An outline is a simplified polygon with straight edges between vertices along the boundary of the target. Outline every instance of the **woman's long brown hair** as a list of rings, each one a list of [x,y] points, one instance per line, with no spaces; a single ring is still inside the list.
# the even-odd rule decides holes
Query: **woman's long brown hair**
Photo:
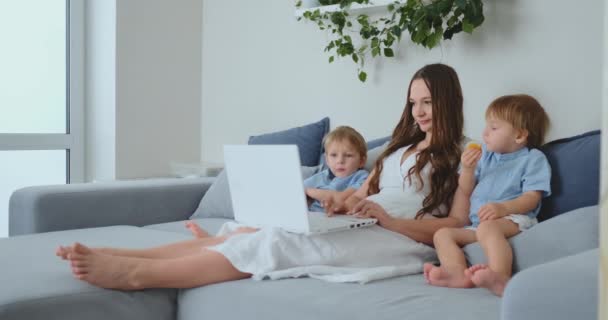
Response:
[[[461,154],[461,144],[463,137],[463,98],[460,83],[457,75],[453,68],[442,64],[433,64],[425,66],[416,72],[409,83],[406,104],[400,120],[393,132],[391,140],[386,150],[379,156],[374,166],[374,173],[370,181],[368,192],[369,195],[378,193],[380,174],[383,169],[383,160],[402,147],[410,145],[414,147],[425,138],[425,133],[419,130],[412,115],[412,105],[410,101],[410,93],[413,80],[423,79],[431,94],[432,106],[432,134],[429,146],[418,153],[416,157],[416,163],[408,172],[406,179],[411,183],[414,174],[420,183],[418,187],[422,190],[424,181],[421,177],[421,172],[430,161],[431,167],[429,180],[430,186],[430,192],[423,201],[422,207],[416,214],[417,220],[427,213],[431,213],[439,217],[447,217],[458,183],[458,176],[457,172]]]

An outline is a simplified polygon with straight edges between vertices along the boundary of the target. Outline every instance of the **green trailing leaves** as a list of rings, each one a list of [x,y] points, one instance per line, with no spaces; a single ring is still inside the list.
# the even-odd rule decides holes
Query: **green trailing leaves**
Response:
[[[429,1],[415,0],[401,0],[393,2],[386,6],[386,13],[371,17],[365,14],[349,15],[349,9],[352,4],[369,4],[373,2],[369,0],[319,0],[320,5],[335,5],[332,9],[322,13],[317,7],[303,12],[301,19],[315,23],[320,30],[325,30],[330,36],[329,44],[323,49],[330,55],[329,62],[334,62],[335,57],[343,57],[350,56],[354,63],[358,65],[358,79],[364,83],[367,75],[363,69],[365,56],[376,57],[380,56],[395,57],[395,48],[401,39],[403,33],[409,33],[409,37],[413,42],[429,49],[438,46],[442,40],[452,39],[453,35],[463,32],[471,33],[484,22],[483,7],[483,0],[433,0]],[[295,0],[296,7],[301,7],[301,0]]]
[[[358,75],[358,77],[361,82],[365,82],[367,78],[367,76],[366,72],[362,71],[360,71]]]

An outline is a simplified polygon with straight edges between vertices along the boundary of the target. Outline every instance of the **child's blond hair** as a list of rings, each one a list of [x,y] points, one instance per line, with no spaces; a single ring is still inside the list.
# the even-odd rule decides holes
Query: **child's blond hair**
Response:
[[[347,126],[341,126],[337,127],[326,135],[323,140],[323,145],[326,150],[330,144],[336,142],[340,142],[347,141],[355,148],[356,152],[360,155],[362,159],[366,159],[367,153],[367,146],[365,140],[361,134],[351,127]]]
[[[492,117],[508,122],[517,130],[524,130],[528,132],[527,143],[527,147],[532,148],[538,148],[543,144],[545,136],[549,126],[549,119],[545,111],[538,101],[531,96],[524,94],[518,94],[516,95],[507,95],[499,97],[492,102],[486,111],[486,119]]]

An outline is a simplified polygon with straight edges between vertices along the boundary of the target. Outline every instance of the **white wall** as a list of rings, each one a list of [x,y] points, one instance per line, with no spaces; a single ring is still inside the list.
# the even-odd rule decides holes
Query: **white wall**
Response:
[[[87,84],[87,181],[168,176],[171,162],[199,162],[201,143],[201,95],[202,0],[124,0],[120,1],[92,0],[88,3]]]
[[[451,64],[459,73],[465,97],[465,134],[479,138],[483,125],[483,112],[492,99],[503,94],[523,92],[536,96],[549,112],[553,125],[548,138],[555,139],[599,128],[601,124],[601,80],[602,42],[598,41],[602,33],[603,4],[599,1],[591,1],[582,6],[563,0],[510,1],[484,0],[486,21],[473,35],[459,34],[439,48],[429,50],[412,45],[405,36],[398,53],[398,59],[369,64],[368,83],[362,84],[356,78],[356,67],[349,59],[329,65],[323,49],[327,39],[314,25],[295,21],[293,1],[204,0],[203,7],[202,161],[222,161],[222,144],[246,142],[248,135],[282,129],[311,122],[329,115],[333,127],[343,124],[349,124],[360,130],[367,139],[388,135],[395,125],[404,105],[407,86],[412,74],[424,64],[438,62]]]
[[[200,126],[201,56],[202,0],[180,0],[176,1],[156,0],[130,0],[117,2],[117,56],[116,169],[118,178],[130,178],[168,175],[170,162],[198,162],[200,157]]]

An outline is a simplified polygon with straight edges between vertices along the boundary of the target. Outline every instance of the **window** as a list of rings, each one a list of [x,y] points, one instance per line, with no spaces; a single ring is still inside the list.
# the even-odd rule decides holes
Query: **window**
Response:
[[[0,2],[0,36],[3,48],[0,53],[0,139],[0,237],[8,236],[8,203],[11,193],[16,189],[30,185],[70,183],[83,181],[84,172],[83,129],[83,51],[84,0],[5,0]]]

